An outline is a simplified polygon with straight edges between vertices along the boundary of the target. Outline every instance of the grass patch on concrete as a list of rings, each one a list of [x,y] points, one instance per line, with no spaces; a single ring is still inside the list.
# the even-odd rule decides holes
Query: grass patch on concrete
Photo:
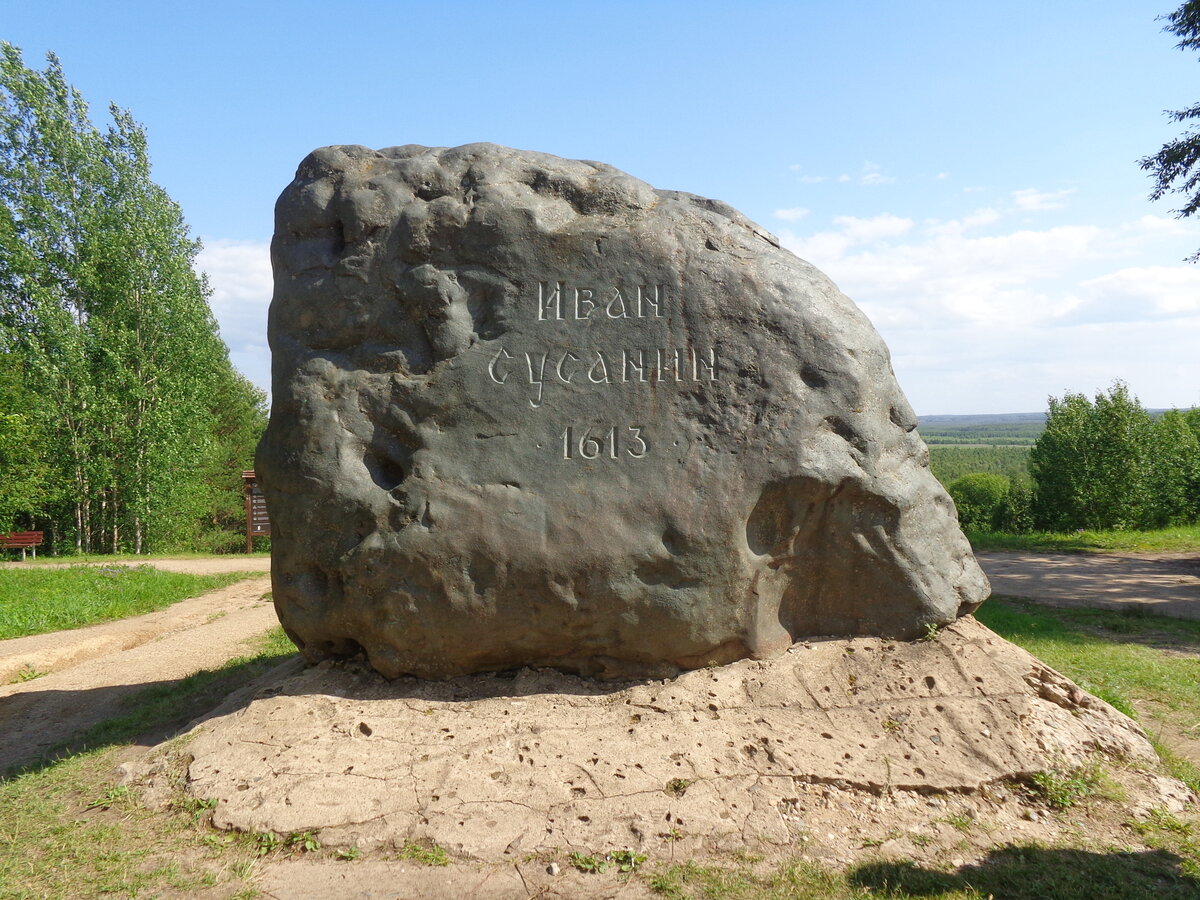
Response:
[[[251,572],[199,575],[165,572],[146,565],[133,566],[113,565],[0,569],[0,640],[75,628],[151,612],[188,598],[260,574]]]
[[[1200,552],[1200,524],[1148,531],[1083,531],[1064,533],[1037,532],[1026,534],[974,531],[965,532],[975,552],[997,551],[1019,551],[1039,553],[1058,553],[1153,552]]]

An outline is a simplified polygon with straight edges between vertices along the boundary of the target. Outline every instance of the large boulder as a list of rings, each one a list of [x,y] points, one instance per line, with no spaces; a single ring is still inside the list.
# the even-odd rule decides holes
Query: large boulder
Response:
[[[989,587],[957,525],[953,504],[932,475],[913,413],[896,383],[885,346],[863,314],[820,271],[781,248],[777,239],[723,203],[648,185],[609,166],[481,143],[455,148],[324,147],[307,157],[277,204],[270,337],[273,354],[273,413],[256,462],[272,519],[274,599],[285,628],[310,661],[362,651],[382,674],[436,677],[533,665],[608,677],[649,676],[778,653],[802,636],[849,635],[912,638],[975,609]]]

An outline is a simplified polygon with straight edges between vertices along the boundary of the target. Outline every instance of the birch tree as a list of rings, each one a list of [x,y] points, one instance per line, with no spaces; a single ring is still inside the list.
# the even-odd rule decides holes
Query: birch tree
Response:
[[[4,304],[0,316],[0,348],[22,359],[22,380],[38,399],[36,413],[70,509],[62,530],[71,530],[77,550],[139,552],[194,543],[205,523],[213,523],[214,491],[238,491],[235,473],[225,471],[237,455],[240,467],[248,464],[253,442],[247,434],[262,420],[262,398],[232,367],[207,301],[208,287],[193,267],[200,243],[191,238],[179,206],[153,181],[145,132],[128,111],[112,105],[105,130],[92,125],[83,99],[68,84],[54,55],[41,73],[24,67],[19,51],[5,43],[0,81],[0,282]],[[234,432],[250,445],[232,454],[226,437]],[[244,428],[229,427],[232,414],[248,417]]]

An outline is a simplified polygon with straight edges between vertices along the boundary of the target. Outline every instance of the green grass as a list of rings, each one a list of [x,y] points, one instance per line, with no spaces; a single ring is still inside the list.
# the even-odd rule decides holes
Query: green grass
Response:
[[[75,566],[64,568],[22,568],[0,569],[0,640],[80,627],[158,610],[184,599],[261,573],[231,573],[201,576],[163,571],[146,566],[115,566]]]
[[[1066,847],[1051,847],[1029,844],[998,847],[979,863],[953,872],[904,861],[883,861],[854,867],[847,880],[855,887],[871,889],[870,897],[901,898],[937,898],[941,900],[1130,900],[1195,900],[1200,894],[1200,880],[1183,870],[1172,853],[1160,850],[1098,852]]]
[[[142,895],[151,893],[195,891],[205,886],[207,874],[179,861],[174,851],[187,843],[186,827],[173,817],[164,821],[127,800],[102,808],[90,806],[103,795],[114,762],[108,753],[78,756],[51,767],[0,785],[0,898],[59,898]]]
[[[967,536],[976,552],[995,551],[1021,551],[1043,553],[1161,552],[1200,552],[1200,524],[1148,531],[1083,531],[1067,533],[1055,533],[1039,532],[1027,534],[1012,534],[992,532],[968,531]]]
[[[250,655],[231,660],[219,669],[199,673],[169,685],[151,688],[130,700],[130,711],[79,736],[60,758],[34,765],[0,780],[0,898],[70,898],[104,896],[187,896],[218,886],[220,896],[255,896],[251,881],[258,848],[253,840],[214,834],[206,819],[210,803],[180,803],[168,814],[141,807],[133,793],[117,783],[114,771],[120,751],[151,728],[159,738],[169,737],[235,689],[278,664],[295,650],[278,627],[252,647]]]
[[[864,900],[875,895],[866,887],[854,885],[848,877],[809,861],[793,861],[781,867],[764,871],[751,864],[745,863],[728,866],[704,866],[689,862],[667,867],[649,877],[650,889],[669,900],[827,900]]]
[[[22,567],[61,566],[65,563],[76,564],[102,564],[131,562],[141,564],[160,559],[201,559],[270,558],[271,554],[269,550],[256,551],[248,554],[243,551],[226,554],[192,550],[171,552],[148,554],[119,553],[87,554],[39,555],[36,559],[28,558],[22,563]],[[19,560],[19,554],[14,557],[10,554],[8,561]]]
[[[1098,796],[1117,801],[1127,799],[1119,786],[1109,778],[1098,760],[1094,759],[1089,764],[1076,767],[1053,765],[1042,771],[1034,773],[1028,786],[1031,797],[1056,810],[1066,810]]]
[[[447,852],[441,847],[436,844],[424,844],[408,841],[397,850],[395,854],[396,859],[411,860],[429,866],[441,867],[448,866],[451,860]]]
[[[650,889],[668,900],[867,900],[871,898],[950,900],[1165,900],[1195,900],[1200,894],[1200,880],[1180,868],[1172,853],[1164,850],[1098,852],[1030,844],[998,847],[981,862],[955,871],[919,865],[909,860],[882,860],[858,865],[841,874],[808,861],[795,861],[764,871],[751,865],[703,866],[688,862],[664,868],[650,878]]]

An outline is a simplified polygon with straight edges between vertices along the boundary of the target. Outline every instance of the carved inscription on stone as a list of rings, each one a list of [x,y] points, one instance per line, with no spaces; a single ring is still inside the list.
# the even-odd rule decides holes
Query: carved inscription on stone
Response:
[[[645,347],[598,348],[578,346],[565,349],[515,349],[501,344],[491,357],[486,370],[489,383],[506,387],[521,386],[528,394],[528,405],[540,410],[547,399],[547,385],[582,386],[675,384],[713,382],[720,380],[719,357],[715,348]],[[602,288],[570,286],[558,281],[537,283],[536,322],[578,323],[602,328],[604,320],[663,319],[669,300],[665,285]],[[561,433],[562,459],[644,459],[651,447],[644,425],[612,425],[605,428],[567,424]]]
[[[895,382],[886,348],[863,315],[829,280],[727,204],[680,191],[657,189],[610,166],[485,144],[456,147],[324,147],[305,159],[277,205],[270,323],[274,378],[271,420],[257,460],[272,511],[274,598],[282,623],[310,661],[363,652],[385,676],[449,677],[468,672],[547,666],[615,678],[667,677],[678,670],[779,653],[799,636],[858,634],[912,639],[973,609],[989,590],[955,521],[953,504],[930,473],[914,415]]]
[[[538,320],[589,320],[596,311],[597,318],[606,317],[610,319],[648,318],[662,318],[662,285],[649,286],[639,285],[633,291],[630,301],[625,300],[629,290],[623,292],[620,286],[599,290],[575,286],[569,287],[562,282],[557,281],[550,283],[540,282],[538,288]],[[574,315],[564,316],[564,292],[573,297],[570,307]]]

